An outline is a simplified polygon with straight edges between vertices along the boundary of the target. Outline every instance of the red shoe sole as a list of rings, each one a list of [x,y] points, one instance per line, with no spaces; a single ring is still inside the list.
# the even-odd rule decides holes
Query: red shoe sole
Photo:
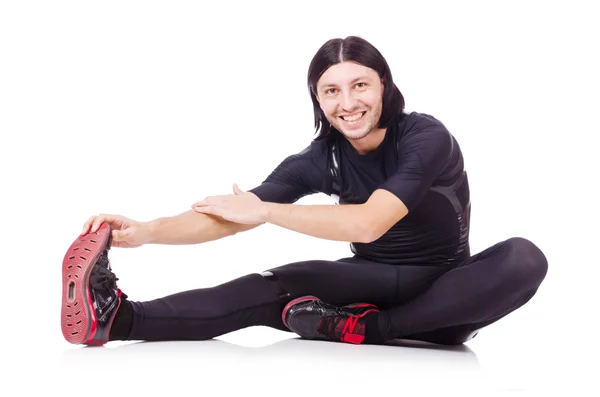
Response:
[[[62,294],[61,327],[64,338],[71,344],[104,344],[93,340],[97,327],[97,319],[88,287],[90,274],[100,255],[110,242],[111,233],[110,226],[104,222],[96,232],[79,236],[70,246],[63,259],[62,276],[63,283]]]

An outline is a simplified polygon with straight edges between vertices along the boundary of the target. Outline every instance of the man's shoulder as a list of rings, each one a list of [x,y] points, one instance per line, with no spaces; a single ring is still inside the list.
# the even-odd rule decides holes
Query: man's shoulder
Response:
[[[294,164],[299,164],[307,165],[309,164],[321,167],[327,157],[327,152],[328,150],[326,141],[312,141],[301,150],[284,155],[284,157],[281,161],[280,166],[294,166]]]
[[[406,131],[412,131],[421,130],[430,127],[438,127],[445,130],[446,128],[442,121],[430,114],[422,112],[412,111],[399,121],[399,123],[404,124]]]
[[[396,136],[396,152],[404,151],[413,152],[431,151],[435,153],[446,153],[450,154],[454,149],[454,137],[442,121],[430,114],[416,111],[408,114],[400,123],[401,125]]]
[[[314,140],[309,143],[306,147],[297,153],[290,156],[296,158],[306,158],[304,159],[317,158],[326,155],[328,148],[328,144],[326,139],[319,140]]]

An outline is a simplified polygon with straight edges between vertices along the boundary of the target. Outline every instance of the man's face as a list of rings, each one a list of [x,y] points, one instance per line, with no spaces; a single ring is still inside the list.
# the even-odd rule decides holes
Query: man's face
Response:
[[[376,128],[382,112],[382,96],[384,87],[376,71],[372,69],[353,62],[344,62],[332,66],[325,72],[317,82],[317,97],[321,108],[330,124],[349,139],[360,139],[368,135],[372,130]]]

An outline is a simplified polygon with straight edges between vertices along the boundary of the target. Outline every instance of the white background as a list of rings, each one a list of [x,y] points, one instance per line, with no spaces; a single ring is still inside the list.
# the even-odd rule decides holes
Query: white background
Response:
[[[598,223],[597,206],[597,120],[599,77],[597,13],[590,2],[539,2],[321,1],[288,2],[106,1],[7,1],[0,4],[0,130],[2,298],[0,308],[3,363],[10,365],[2,387],[17,386],[9,395],[20,395],[28,390],[74,392],[85,386],[85,394],[136,393],[193,394],[258,391],[263,395],[304,395],[342,393],[419,393],[437,390],[456,395],[534,395],[545,390],[578,390],[576,395],[593,395],[597,334]],[[461,350],[354,346],[297,340],[289,333],[258,327],[241,330],[205,343],[108,344],[105,348],[85,349],[64,342],[59,327],[62,257],[90,214],[118,213],[141,221],[179,214],[207,195],[230,193],[233,182],[248,190],[261,182],[282,159],[305,148],[314,136],[312,107],[306,85],[307,67],[318,48],[328,39],[357,34],[374,44],[386,57],[396,83],[406,99],[407,109],[431,114],[445,123],[461,144],[470,180],[472,204],[471,247],[473,254],[514,235],[528,238],[543,250],[549,261],[549,274],[536,296],[524,307],[489,327]],[[134,300],[146,300],[189,289],[207,287],[274,266],[305,259],[335,259],[349,255],[348,244],[316,239],[267,224],[247,233],[197,246],[146,246],[132,250],[114,249],[109,254],[121,288]],[[329,197],[317,194],[298,203],[331,203]]]

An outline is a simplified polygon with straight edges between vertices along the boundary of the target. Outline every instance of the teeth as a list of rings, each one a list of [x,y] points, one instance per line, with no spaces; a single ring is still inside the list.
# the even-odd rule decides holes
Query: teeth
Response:
[[[364,112],[362,112],[352,116],[342,116],[342,118],[346,121],[351,122],[355,121],[359,119],[363,116]]]

